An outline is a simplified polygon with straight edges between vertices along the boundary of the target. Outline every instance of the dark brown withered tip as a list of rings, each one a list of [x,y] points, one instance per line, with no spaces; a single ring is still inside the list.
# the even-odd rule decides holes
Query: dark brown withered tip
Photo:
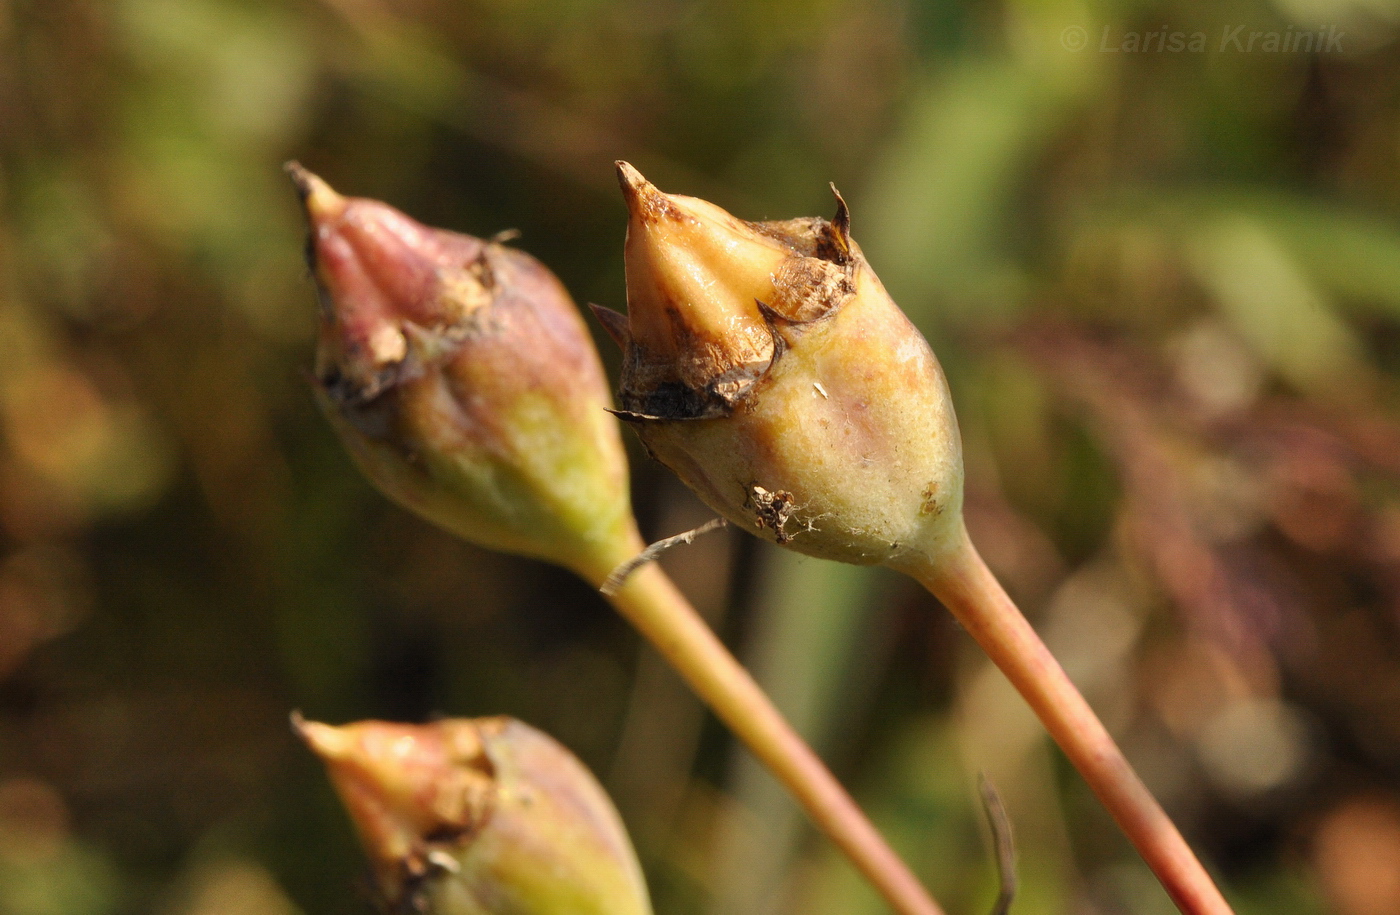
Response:
[[[837,262],[843,265],[849,261],[851,253],[851,221],[849,208],[833,181],[829,185],[837,203],[837,211],[831,222],[832,230],[832,240],[835,246],[839,248],[841,257]]]
[[[291,180],[300,198],[304,202],[310,194],[312,189],[312,174],[307,170],[296,160],[290,160],[284,163],[283,168]]]
[[[302,204],[309,223],[314,229],[318,223],[338,218],[344,214],[349,201],[328,185],[323,179],[293,160],[285,163],[284,168],[291,180]]]
[[[619,183],[630,214],[641,219],[651,221],[667,217],[675,218],[682,215],[671,203],[667,196],[661,192],[634,167],[623,159],[615,162]]]
[[[612,340],[625,351],[631,341],[630,325],[627,316],[616,311],[594,303],[589,303],[589,308]]]

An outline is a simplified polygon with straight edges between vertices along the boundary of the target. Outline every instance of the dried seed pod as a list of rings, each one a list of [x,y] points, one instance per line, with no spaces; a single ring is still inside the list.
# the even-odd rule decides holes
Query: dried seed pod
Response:
[[[635,551],[625,456],[615,424],[605,412],[611,403],[606,379],[589,335],[569,295],[551,272],[531,256],[498,243],[423,226],[381,202],[340,196],[316,176],[293,164],[288,168],[301,193],[311,227],[308,255],[322,301],[316,375],[321,402],[360,467],[391,498],[470,541],[495,549],[551,560],[597,578]]]
[[[659,569],[633,560],[645,550],[630,513],[625,462],[597,354],[562,288],[536,261],[498,245],[423,227],[380,203],[342,198],[304,170],[291,167],[312,224],[310,254],[323,302],[317,376],[322,403],[363,470],[392,498],[471,541],[564,564],[604,591],[616,608],[657,648],[716,713],[795,795],[812,817],[902,914],[937,915],[940,910],[832,776]],[[789,493],[753,491],[772,527],[783,534],[791,517]],[[737,361],[773,346],[767,330],[756,325]],[[496,912],[461,900],[453,912]],[[619,904],[607,911],[626,915],[638,909]],[[608,330],[628,336],[623,317]]]
[[[652,455],[672,469],[714,509],[752,532],[810,555],[863,564],[891,563],[937,551],[959,536],[963,477],[960,439],[945,378],[925,340],[894,303],[851,238],[848,210],[837,194],[837,216],[749,224],[704,201],[661,193],[627,163],[617,165],[630,212],[626,248],[628,316],[598,312],[625,352],[619,416],[631,422]]]
[[[626,352],[620,400],[646,447],[714,508],[750,531],[811,555],[850,562],[886,564],[914,576],[947,606],[1015,685],[1148,862],[1183,912],[1229,915],[1229,905],[1095,715],[976,552],[961,520],[963,473],[959,433],[944,376],[926,342],[894,304],[849,236],[849,214],[839,197],[836,218],[748,224],[705,202],[661,193],[624,162],[617,165],[630,212],[627,242],[628,315],[598,314]]]
[[[369,721],[338,727],[295,719],[296,729],[323,761],[370,857],[388,911],[459,915],[651,915],[646,887],[633,850],[611,801],[586,768],[560,744],[536,729],[510,718],[450,719],[420,726]]]

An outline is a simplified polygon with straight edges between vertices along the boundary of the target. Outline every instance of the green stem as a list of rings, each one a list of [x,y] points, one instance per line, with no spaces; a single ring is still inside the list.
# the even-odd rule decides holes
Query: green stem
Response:
[[[819,828],[845,853],[899,915],[944,915],[942,910],[892,849],[812,749],[788,723],[747,671],[743,668],[659,567],[652,563],[636,569],[610,598],[614,605],[671,664],[718,717],[790,791]],[[611,567],[585,571],[584,577],[601,587]],[[630,556],[645,546],[638,539]]]
[[[1019,691],[1149,865],[1180,910],[1187,915],[1229,915],[1233,911],[1168,816],[1142,782],[1100,721],[982,559],[963,529],[955,546],[903,570],[915,577],[950,610]]]

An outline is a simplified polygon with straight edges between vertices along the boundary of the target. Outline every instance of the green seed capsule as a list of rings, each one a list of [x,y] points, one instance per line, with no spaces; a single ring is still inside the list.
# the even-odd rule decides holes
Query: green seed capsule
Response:
[[[303,197],[311,228],[308,252],[322,302],[316,372],[320,402],[362,470],[391,498],[468,540],[493,549],[547,559],[598,579],[635,550],[625,456],[615,423],[605,412],[611,405],[607,382],[591,339],[569,295],[550,271],[529,255],[494,242],[423,226],[383,203],[340,196],[317,177],[294,165],[288,167]]]
[[[605,792],[583,765],[554,739],[512,718],[448,719],[423,726],[370,721],[337,727],[296,719],[296,729],[323,761],[373,863],[376,876],[389,912],[424,912],[433,915],[651,915],[645,882],[623,825]]]
[[[849,213],[838,195],[837,218],[747,223],[704,201],[661,193],[627,163],[619,163],[619,176],[630,210],[626,250],[628,315],[599,314],[625,351],[619,415],[630,421],[652,455],[672,469],[714,509],[752,532],[810,555],[862,564],[891,564],[936,551],[960,531],[963,475],[960,439],[946,380],[926,341],[896,306],[849,235]]]

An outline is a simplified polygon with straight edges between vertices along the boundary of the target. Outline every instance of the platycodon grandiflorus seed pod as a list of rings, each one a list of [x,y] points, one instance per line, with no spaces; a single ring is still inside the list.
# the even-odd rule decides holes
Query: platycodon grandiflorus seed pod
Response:
[[[597,578],[636,551],[626,463],[616,424],[605,412],[612,403],[607,381],[591,339],[571,298],[553,274],[533,257],[497,242],[424,226],[382,202],[340,196],[319,178],[294,164],[287,167],[301,193],[311,227],[308,255],[321,300],[316,378],[322,405],[361,468],[387,495],[464,538],[490,548],[546,559]]]
[[[923,337],[894,303],[851,238],[849,212],[838,194],[836,218],[749,223],[703,200],[661,193],[626,162],[617,166],[630,214],[626,244],[628,315],[598,309],[598,316],[625,351],[619,402],[646,447],[715,510],[758,535],[809,555],[862,564],[884,564],[914,576],[944,602],[1014,684],[1138,848],[1184,912],[1224,915],[1230,908],[1172,823],[1138,778],[1104,727],[986,566],[968,536],[962,519],[963,467],[959,432],[944,375]]]
[[[896,306],[852,239],[847,207],[838,194],[836,218],[750,223],[700,199],[661,193],[627,163],[618,163],[619,176],[630,211],[626,245],[628,316],[597,308],[598,316],[625,351],[619,415],[631,423],[651,454],[674,471],[718,513],[755,533],[809,555],[862,564],[898,564],[902,557],[935,551],[959,531],[963,475],[960,438],[946,381],[925,339]]]
[[[367,851],[389,912],[422,912],[431,915],[651,915],[644,878],[622,823],[606,793],[579,760],[549,736],[512,718],[448,719],[420,726],[371,721],[336,727],[294,719],[295,728],[323,761]]]

